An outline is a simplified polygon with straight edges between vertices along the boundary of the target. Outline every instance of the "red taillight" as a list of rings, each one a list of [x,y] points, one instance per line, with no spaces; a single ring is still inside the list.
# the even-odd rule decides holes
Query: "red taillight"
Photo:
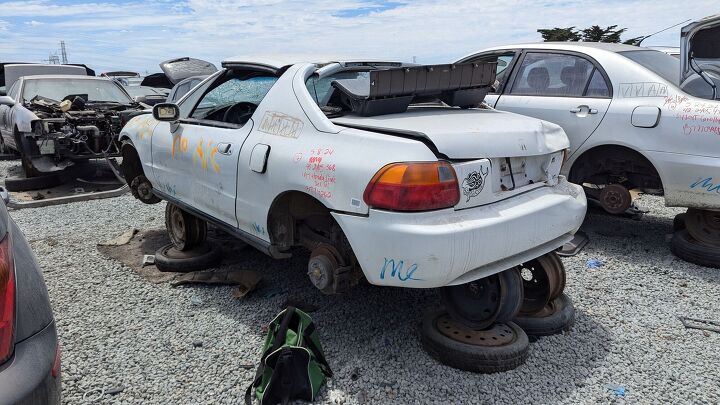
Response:
[[[56,349],[55,356],[53,364],[51,371],[51,374],[53,378],[57,378],[60,374],[61,368],[61,350],[59,344],[56,344]]]
[[[8,359],[12,353],[13,347],[13,335],[15,316],[15,291],[14,268],[11,241],[8,233],[0,242],[0,364]]]
[[[460,196],[457,178],[454,170],[448,162],[422,162],[420,163],[400,163],[390,164],[384,167],[375,175],[366,188],[364,195],[364,201],[371,207],[401,211],[422,211],[452,207],[459,202]]]

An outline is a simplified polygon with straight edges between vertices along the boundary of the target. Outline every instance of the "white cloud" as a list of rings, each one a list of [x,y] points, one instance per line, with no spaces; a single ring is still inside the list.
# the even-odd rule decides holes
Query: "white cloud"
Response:
[[[475,0],[437,0],[395,1],[399,6],[385,10],[384,1],[337,0],[332,2],[324,0],[291,1],[285,0],[248,0],[241,2],[226,0],[189,0],[178,2],[155,0],[117,4],[101,1],[63,5],[57,0],[0,3],[0,14],[6,19],[21,18],[44,24],[40,27],[27,24],[7,32],[11,38],[0,42],[0,53],[14,59],[37,60],[56,50],[60,40],[66,40],[71,61],[87,63],[101,70],[124,68],[157,71],[157,62],[179,56],[194,56],[217,62],[226,57],[241,54],[299,54],[348,55],[409,60],[416,55],[420,63],[451,61],[467,53],[493,45],[541,40],[537,28],[577,26],[583,28],[594,24],[627,26],[626,38],[649,34],[688,18],[695,19],[716,12],[717,0],[696,0],[691,8],[685,3],[667,0],[598,0],[581,3],[554,2],[547,0],[507,0],[500,2],[479,2]],[[679,41],[679,27],[646,41],[646,45],[656,44],[677,45]],[[370,10],[353,17],[352,10]]]

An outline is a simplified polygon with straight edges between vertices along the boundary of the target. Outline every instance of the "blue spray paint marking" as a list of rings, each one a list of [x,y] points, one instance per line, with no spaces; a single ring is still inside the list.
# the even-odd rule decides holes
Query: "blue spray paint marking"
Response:
[[[256,233],[265,235],[265,228],[260,225],[256,223],[253,223],[253,229],[254,229]]]
[[[159,185],[161,190],[162,191],[170,195],[175,196],[176,194],[176,187],[177,186],[164,183],[160,183]]]
[[[380,273],[380,279],[384,281],[386,274],[386,270],[391,269],[390,273],[389,278],[397,277],[401,281],[413,280],[417,281],[421,281],[423,279],[414,278],[413,275],[418,268],[417,264],[412,264],[405,271],[405,264],[403,260],[395,261],[394,259],[390,259],[384,258],[384,264]]]
[[[692,189],[697,188],[695,187],[704,189],[709,192],[714,192],[720,194],[720,184],[714,184],[712,176],[707,178],[699,180],[693,183],[688,186]]]

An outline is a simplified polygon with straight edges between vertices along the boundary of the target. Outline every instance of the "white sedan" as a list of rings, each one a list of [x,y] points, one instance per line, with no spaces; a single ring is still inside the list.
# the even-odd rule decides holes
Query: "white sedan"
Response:
[[[570,240],[584,218],[586,203],[582,189],[559,175],[568,140],[559,126],[532,118],[486,109],[468,108],[480,102],[492,81],[494,66],[482,64],[419,66],[374,62],[311,64],[237,59],[224,62],[223,69],[200,83],[175,104],[156,104],[153,114],[133,118],[122,131],[124,171],[136,197],[149,204],[164,199],[170,203],[168,227],[176,247],[198,239],[195,229],[177,229],[197,223],[185,213],[217,225],[275,258],[287,257],[292,246],[304,246],[312,251],[308,272],[313,283],[326,293],[339,292],[363,278],[376,285],[415,288],[429,288],[462,285],[488,277],[550,252]]]
[[[712,87],[691,71],[702,65],[708,75],[719,83],[717,70],[720,45],[719,18],[697,22],[684,38],[684,54],[678,59],[660,51],[619,44],[568,42],[522,44],[489,48],[463,58],[459,62],[497,62],[497,80],[495,89],[484,101],[498,110],[513,112],[553,122],[563,127],[570,140],[569,157],[562,170],[573,183],[584,184],[589,197],[597,198],[606,210],[613,213],[625,212],[631,205],[630,189],[638,188],[647,193],[663,195],[667,206],[691,208],[687,223],[688,231],[695,239],[717,249],[720,258],[720,152],[720,102],[712,99]]]

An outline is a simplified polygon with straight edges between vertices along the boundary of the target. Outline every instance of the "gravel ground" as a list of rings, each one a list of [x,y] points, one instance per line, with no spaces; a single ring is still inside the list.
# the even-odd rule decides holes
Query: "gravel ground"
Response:
[[[254,373],[239,366],[257,361],[264,334],[260,328],[278,312],[285,299],[298,297],[321,308],[312,314],[336,376],[321,393],[318,402],[329,403],[449,403],[685,403],[719,403],[720,334],[684,329],[677,316],[719,319],[720,272],[686,263],[671,255],[667,241],[674,215],[681,210],[664,208],[661,199],[644,197],[641,203],[652,211],[639,220],[611,217],[593,210],[584,227],[592,241],[578,256],[564,260],[568,275],[567,293],[575,300],[578,318],[575,327],[565,335],[543,338],[531,344],[531,354],[526,364],[510,372],[482,376],[439,365],[422,351],[417,331],[423,309],[436,304],[435,292],[361,286],[342,296],[324,296],[313,288],[305,275],[307,255],[301,254],[289,260],[274,261],[249,248],[243,268],[263,270],[264,278],[257,290],[242,300],[232,299],[230,287],[180,287],[148,283],[128,268],[99,254],[95,245],[132,228],[162,228],[164,204],[148,206],[127,197],[10,212],[38,255],[51,297],[63,350],[63,393],[65,403],[86,403],[82,396],[100,388],[123,387],[122,393],[103,395],[101,403],[239,403]],[[597,269],[586,268],[587,260],[598,259],[605,264]],[[625,387],[625,397],[617,396],[607,385]],[[13,163],[0,162],[0,174]]]

